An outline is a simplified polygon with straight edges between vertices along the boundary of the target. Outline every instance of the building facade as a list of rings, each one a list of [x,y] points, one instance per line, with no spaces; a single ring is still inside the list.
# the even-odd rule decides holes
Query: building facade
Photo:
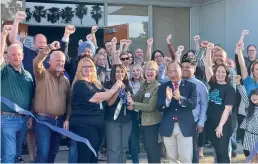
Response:
[[[258,33],[258,23],[256,15],[258,15],[258,0],[129,0],[62,0],[1,0],[2,15],[2,19],[12,20],[15,10],[23,10],[27,12],[28,17],[24,23],[29,24],[29,32],[37,32],[37,30],[44,31],[48,26],[48,29],[52,28],[56,35],[67,23],[74,24],[78,32],[77,35],[83,39],[90,31],[90,27],[97,24],[101,29],[114,25],[129,24],[129,38],[134,41],[131,47],[133,50],[139,47],[146,48],[146,39],[152,36],[154,40],[153,47],[154,50],[159,49],[168,54],[166,43],[166,35],[173,33],[172,41],[175,46],[184,45],[186,51],[190,49],[194,49],[193,37],[198,34],[203,39],[219,44],[233,57],[235,45],[240,36],[242,29],[249,29],[250,34],[246,39],[246,44],[253,44],[258,45],[257,41]],[[104,37],[99,33],[100,40]]]

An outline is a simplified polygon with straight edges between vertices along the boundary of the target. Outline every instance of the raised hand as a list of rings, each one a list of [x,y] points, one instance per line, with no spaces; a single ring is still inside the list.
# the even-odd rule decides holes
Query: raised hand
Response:
[[[184,48],[185,47],[181,45],[180,46],[179,45],[177,49],[179,52],[183,52]]]
[[[111,41],[113,43],[117,44],[117,38],[115,37],[113,37]]]
[[[126,44],[126,39],[122,39],[121,41],[120,39],[120,45],[122,45],[122,46]]]
[[[7,36],[7,35],[11,33],[13,29],[13,26],[11,25],[4,25],[3,29],[2,34]]]
[[[171,88],[169,87],[167,87],[166,90],[166,95],[167,101],[171,102],[172,96],[173,98],[173,93]]]
[[[207,49],[212,50],[214,49],[214,44],[212,43],[208,43],[207,48]]]
[[[171,43],[172,35],[173,34],[169,34],[166,39],[168,45],[169,44]]]
[[[248,35],[249,34],[249,30],[243,30],[242,33],[242,35]]]
[[[195,35],[197,36],[194,36],[194,41],[199,41],[200,40],[200,36],[199,35]]]
[[[147,41],[147,45],[149,46],[152,46],[153,42],[153,38],[149,38]]]
[[[86,37],[87,42],[88,41],[92,41],[92,35],[90,34],[89,33]]]
[[[98,26],[92,26],[91,33],[96,33],[98,29]]]
[[[67,25],[65,28],[65,34],[68,34],[69,35],[74,33],[76,29],[75,29],[74,25]]]
[[[58,41],[54,41],[49,45],[51,49],[51,50],[55,50],[60,49],[60,43]]]
[[[130,40],[126,40],[126,45],[131,45],[132,41]]]
[[[17,11],[16,16],[15,14],[15,19],[18,20],[22,20],[26,19],[27,16],[25,12],[23,11]]]
[[[209,43],[208,41],[202,41],[201,43],[201,47],[206,48],[207,48],[207,47]]]

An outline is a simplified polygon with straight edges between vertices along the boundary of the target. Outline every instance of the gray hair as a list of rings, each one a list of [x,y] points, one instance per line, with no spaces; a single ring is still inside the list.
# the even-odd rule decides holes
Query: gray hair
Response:
[[[10,49],[15,48],[20,49],[23,53],[23,47],[17,42],[16,42],[12,44],[7,48],[7,55],[9,55],[9,53]]]

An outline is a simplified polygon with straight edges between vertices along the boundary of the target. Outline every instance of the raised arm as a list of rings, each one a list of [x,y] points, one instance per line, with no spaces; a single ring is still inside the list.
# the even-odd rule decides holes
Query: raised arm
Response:
[[[181,63],[182,51],[184,50],[184,46],[180,45],[180,47],[179,45],[175,54],[175,58],[174,61],[180,63]]]
[[[11,43],[15,43],[17,39],[18,33],[19,24],[22,20],[26,19],[27,16],[25,12],[23,11],[18,11],[15,16],[15,19],[13,23],[13,29],[9,36],[9,40]]]
[[[92,43],[93,43],[96,49],[98,48],[97,43],[96,35],[95,35],[98,29],[98,26],[93,26],[91,30],[92,39]]]
[[[61,51],[65,54],[66,62],[67,63],[69,63],[71,59],[69,56],[68,51],[68,46],[70,38],[70,35],[74,33],[75,31],[75,27],[72,25],[67,25],[65,28],[64,34],[62,40],[60,47],[61,47]]]
[[[241,70],[238,57],[237,52],[237,47],[235,50],[235,57],[236,69],[238,74],[241,74]],[[245,36],[250,32],[247,30],[243,30],[239,40],[238,43],[244,43],[244,40]]]
[[[45,70],[43,63],[45,59],[52,50],[56,50],[60,48],[60,43],[57,41],[52,42],[49,46],[47,46],[42,50],[40,50],[36,57],[33,60],[33,68],[34,74],[36,79],[40,79],[42,75]]]
[[[118,49],[116,52],[112,53],[112,65],[118,64],[122,64],[121,60],[120,59],[120,55],[121,53]]]
[[[129,48],[132,42],[131,40],[126,40],[125,47],[124,45],[124,50],[122,51],[129,51]]]
[[[198,50],[200,46],[198,45],[200,45],[199,40],[200,40],[200,36],[198,35],[197,34],[194,38],[195,48],[195,50]]]
[[[121,41],[120,39],[120,44],[119,51],[122,52],[124,51],[124,47],[126,43],[126,39],[122,39]]]
[[[238,58],[238,61],[240,66],[242,79],[245,80],[247,78],[248,74],[248,73],[245,63],[242,51],[243,51],[244,47],[244,43],[238,43],[236,46]]]
[[[210,43],[209,43],[207,47],[206,53],[205,64],[205,69],[206,79],[208,83],[213,75],[212,62],[211,56],[212,50],[214,48],[214,44]]]
[[[150,38],[147,40],[147,44],[146,55],[146,61],[150,61],[151,59],[151,54],[153,42],[153,40],[154,39]]]
[[[176,60],[175,59],[175,49],[171,42],[172,36],[172,34],[169,34],[166,39],[167,44],[171,57],[172,61]]]
[[[0,57],[0,64],[1,66],[4,61],[4,52],[6,44],[6,40],[9,33],[10,34],[12,31],[13,30],[12,25],[4,25],[1,35],[1,50],[0,54],[1,52]]]

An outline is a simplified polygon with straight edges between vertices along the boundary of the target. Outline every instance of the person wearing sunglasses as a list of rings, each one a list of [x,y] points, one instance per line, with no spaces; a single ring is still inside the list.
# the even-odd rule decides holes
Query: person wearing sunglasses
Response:
[[[127,52],[122,52],[120,56],[120,59],[123,65],[128,69],[129,69],[130,65],[130,58]]]

